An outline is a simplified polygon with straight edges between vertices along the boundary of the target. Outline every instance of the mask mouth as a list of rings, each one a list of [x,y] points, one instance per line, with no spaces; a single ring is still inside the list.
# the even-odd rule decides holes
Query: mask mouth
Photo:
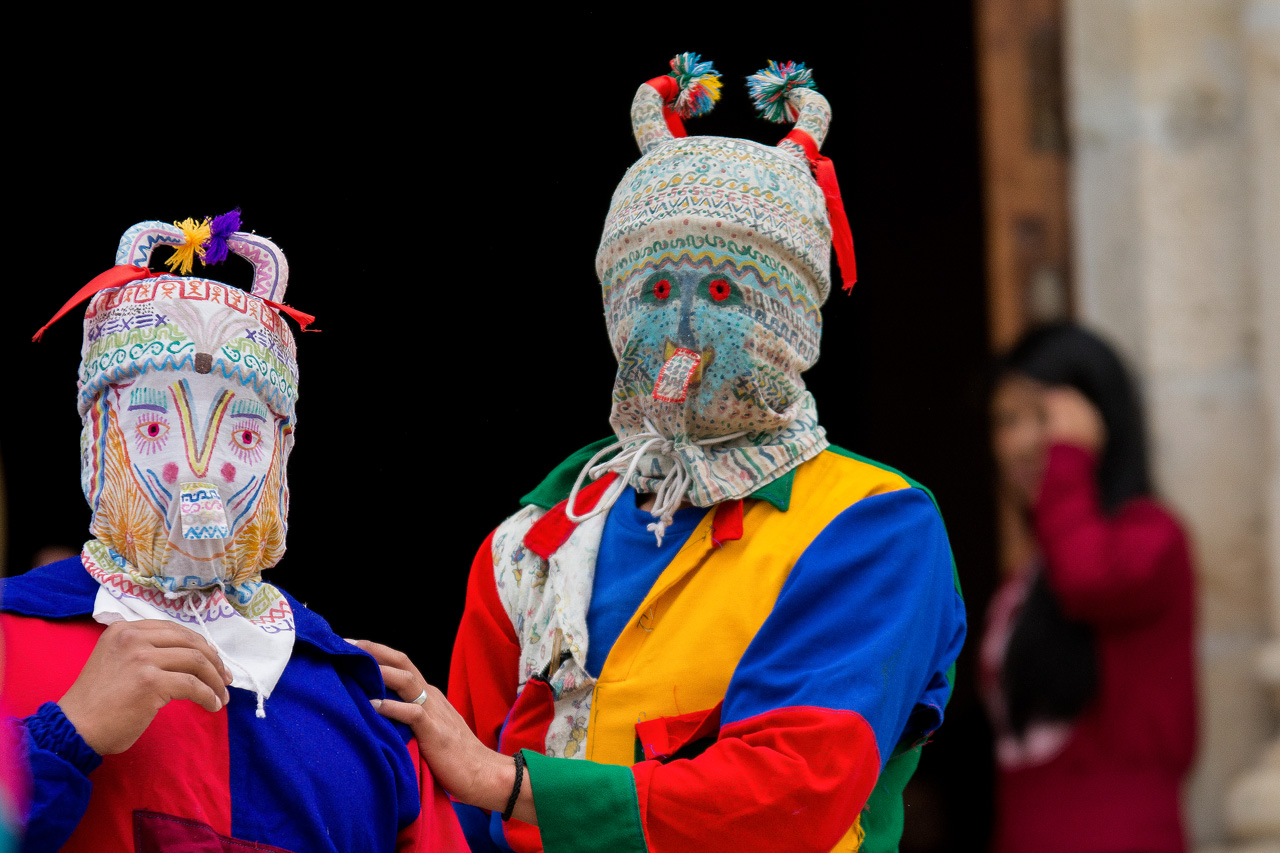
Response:
[[[701,379],[701,370],[704,360],[704,355],[684,347],[676,347],[669,341],[666,346],[665,361],[659,373],[651,395],[655,400],[674,403],[681,403],[687,399],[689,385]]]

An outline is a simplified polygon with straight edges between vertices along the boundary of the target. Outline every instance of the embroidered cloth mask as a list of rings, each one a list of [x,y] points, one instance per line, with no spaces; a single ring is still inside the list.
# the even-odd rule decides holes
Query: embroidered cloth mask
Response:
[[[582,472],[597,477],[611,469],[624,475],[589,514],[569,514],[577,521],[606,510],[626,483],[654,495],[657,538],[682,500],[701,507],[748,495],[822,451],[828,443],[800,374],[818,359],[822,305],[830,290],[831,227],[824,192],[815,180],[805,147],[792,140],[798,134],[816,151],[826,134],[831,112],[803,66],[774,64],[751,79],[775,73],[773,93],[786,107],[777,114],[797,123],[792,135],[777,146],[711,136],[686,137],[671,113],[715,70],[692,54],[674,59],[672,75],[642,84],[632,104],[633,129],[642,154],[615,190],[596,260],[609,334],[618,364],[610,420],[619,441],[605,451],[618,454],[600,465],[595,459]]]

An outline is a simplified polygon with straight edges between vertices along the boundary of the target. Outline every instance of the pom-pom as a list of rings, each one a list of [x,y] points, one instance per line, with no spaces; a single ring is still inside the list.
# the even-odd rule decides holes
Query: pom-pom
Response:
[[[711,61],[702,61],[698,53],[682,53],[673,58],[670,63],[671,75],[675,79],[680,90],[674,105],[675,112],[682,118],[690,118],[700,116],[710,111],[721,95],[721,83],[719,72],[715,70]]]
[[[183,233],[184,243],[176,248],[172,255],[166,262],[172,272],[175,268],[180,275],[188,275],[191,271],[197,255],[203,260],[205,253],[204,243],[208,240],[210,233],[210,222],[207,218],[198,223],[193,219],[189,218],[181,222],[175,222],[174,225]]]
[[[798,111],[788,100],[789,93],[796,88],[818,89],[812,78],[812,71],[802,63],[788,61],[780,64],[770,60],[767,67],[748,77],[747,87],[756,108],[763,118],[776,123],[783,123],[797,120]]]
[[[213,265],[225,261],[229,253],[227,239],[236,232],[240,230],[241,223],[239,207],[228,212],[213,218],[209,224],[210,234],[203,244],[204,251],[201,258],[203,265]]]

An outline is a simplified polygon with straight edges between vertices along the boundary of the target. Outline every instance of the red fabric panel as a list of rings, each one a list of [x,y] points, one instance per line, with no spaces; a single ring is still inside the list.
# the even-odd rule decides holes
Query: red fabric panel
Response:
[[[499,598],[495,583],[492,550],[493,533],[489,535],[473,559],[463,614],[452,655],[447,694],[450,701],[480,740],[490,749],[497,749],[499,733],[516,696],[516,676],[519,666],[520,649],[514,629]]]
[[[134,842],[133,853],[239,853],[246,850],[291,853],[281,848],[255,842],[238,840],[217,833],[206,824],[161,813],[138,810],[133,813]]]
[[[543,558],[548,559],[569,537],[578,524],[569,519],[566,514],[568,499],[566,498],[547,512],[530,527],[523,540],[524,545]],[[608,472],[579,491],[576,512],[581,513],[592,510],[608,488],[619,475],[615,472]]]
[[[667,759],[692,742],[717,735],[720,725],[720,714],[722,703],[717,703],[712,709],[636,722],[636,730],[646,759]]]
[[[231,834],[230,769],[226,712],[209,713],[190,701],[180,700],[165,705],[135,745],[123,754],[107,756],[92,776],[94,795],[84,816],[63,851],[93,853],[106,849],[129,849],[133,835],[132,810],[141,808],[205,824],[221,836]],[[0,623],[7,646],[3,690],[10,711],[21,718],[32,714],[44,701],[58,701],[78,675],[105,627],[89,618],[51,621],[2,613]],[[146,768],[170,766],[172,785],[154,786],[155,775]]]
[[[530,749],[542,754],[546,747],[546,735],[550,724],[554,717],[554,694],[548,683],[532,677],[526,683],[510,713],[510,718],[502,734],[500,752],[511,756],[521,749]],[[513,819],[504,824],[504,836],[508,844],[518,853],[541,853],[542,845],[538,827]],[[528,784],[527,774],[524,784]]]
[[[399,833],[397,837],[396,853],[467,853],[468,847],[448,796],[440,786],[435,783],[429,767],[423,765],[417,741],[411,739],[407,744],[419,785],[421,811],[418,819]]]
[[[743,506],[742,499],[723,502],[718,505],[713,521],[712,532],[713,539],[720,544],[729,541],[741,540],[743,533]]]
[[[648,760],[634,766],[639,807],[650,852],[657,853],[710,849],[768,851],[829,850],[855,822],[878,777],[880,762],[874,734],[865,720],[856,713],[809,707],[795,707],[771,711],[721,729],[719,740],[697,758],[664,764]]]
[[[74,308],[100,291],[122,286],[139,279],[161,275],[161,273],[153,273],[143,267],[128,265],[117,265],[96,276],[67,301],[51,319],[33,335],[32,342],[40,341],[45,331]]]

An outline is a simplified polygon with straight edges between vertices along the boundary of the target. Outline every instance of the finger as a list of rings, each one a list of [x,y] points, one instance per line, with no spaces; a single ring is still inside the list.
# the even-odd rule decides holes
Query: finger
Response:
[[[430,722],[427,714],[422,706],[409,702],[402,702],[389,700],[374,700],[376,709],[382,716],[407,725],[412,729],[421,746],[430,727]]]
[[[393,667],[411,672],[421,678],[420,672],[407,655],[390,647],[367,640],[348,640],[353,644],[370,654],[380,664]]]
[[[406,701],[411,702],[419,697],[427,687],[422,678],[414,673],[388,666],[382,665],[380,669],[387,688],[393,691]]]
[[[167,672],[191,674],[204,682],[224,704],[229,701],[230,696],[224,679],[220,661],[215,653],[212,660],[201,649],[179,648],[158,648],[153,651],[151,658],[153,665]]]
[[[181,625],[155,620],[142,620],[124,624],[123,630],[132,632],[134,638],[157,649],[189,649],[199,652],[208,660],[218,673],[223,684],[230,684],[233,678],[215,649],[204,637],[192,630]]]
[[[209,685],[194,675],[184,672],[171,672],[154,668],[150,677],[156,691],[160,696],[164,704],[176,700],[186,699],[211,712],[216,712],[222,708],[224,703]]]

